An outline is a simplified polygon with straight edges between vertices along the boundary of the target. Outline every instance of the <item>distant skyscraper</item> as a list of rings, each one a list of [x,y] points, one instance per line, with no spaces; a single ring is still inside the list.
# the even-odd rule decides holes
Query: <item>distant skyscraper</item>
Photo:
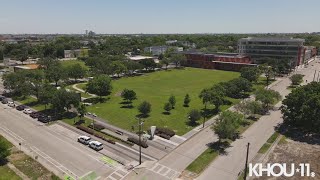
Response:
[[[88,30],[85,30],[85,33],[87,37],[88,35]]]

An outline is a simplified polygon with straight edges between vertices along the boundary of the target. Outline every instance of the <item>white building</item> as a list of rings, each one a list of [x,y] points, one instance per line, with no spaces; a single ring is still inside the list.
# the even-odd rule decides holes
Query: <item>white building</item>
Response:
[[[166,46],[150,46],[152,47],[148,47],[144,48],[144,52],[149,53],[150,53],[155,56],[159,56],[160,54],[164,54],[168,49],[170,47]],[[183,51],[183,47],[171,47],[174,48],[176,52],[181,52]]]

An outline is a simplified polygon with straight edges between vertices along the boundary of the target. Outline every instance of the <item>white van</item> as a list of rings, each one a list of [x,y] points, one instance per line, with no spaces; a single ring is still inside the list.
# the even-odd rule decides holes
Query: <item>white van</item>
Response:
[[[97,141],[93,141],[89,142],[89,147],[97,151],[104,149],[103,148],[103,144]]]
[[[78,142],[79,142],[83,144],[88,145],[91,139],[90,137],[86,136],[79,136],[78,138]]]

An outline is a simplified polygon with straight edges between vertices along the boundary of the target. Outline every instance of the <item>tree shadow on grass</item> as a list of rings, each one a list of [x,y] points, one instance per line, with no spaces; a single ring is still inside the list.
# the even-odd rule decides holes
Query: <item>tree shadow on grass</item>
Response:
[[[164,111],[166,112],[162,112],[162,114],[166,115],[170,115],[172,113],[168,112]]]
[[[207,144],[208,147],[213,150],[218,152],[221,155],[228,155],[228,152],[226,152],[226,149],[232,146],[230,144],[228,141],[220,141],[222,142],[216,141],[218,142],[215,142]]]
[[[187,121],[184,123],[188,126],[195,127],[201,124],[197,122]]]
[[[295,141],[302,142],[314,145],[320,145],[320,133],[315,133],[295,127],[289,125],[284,123],[282,123],[275,127],[275,131],[281,134],[286,136],[286,137]]]
[[[134,108],[134,106],[130,104],[126,105],[124,105],[119,108],[122,108],[130,109]]]
[[[6,165],[9,161],[5,158],[6,159],[0,159],[0,166],[2,166]]]
[[[147,114],[147,115],[142,114],[138,114],[137,113],[136,118],[147,118],[151,115]]]

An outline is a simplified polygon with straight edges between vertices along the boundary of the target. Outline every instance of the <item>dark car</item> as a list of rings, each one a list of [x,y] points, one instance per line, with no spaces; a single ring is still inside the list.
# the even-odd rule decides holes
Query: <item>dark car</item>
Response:
[[[8,103],[8,99],[4,98],[1,102],[3,103],[1,104],[7,104]]]
[[[31,117],[35,119],[43,115],[39,112],[33,112],[30,114],[30,118]]]
[[[24,105],[20,105],[15,108],[19,111],[22,111],[26,108],[28,107]]]
[[[3,99],[7,99],[3,96],[0,96],[0,101],[2,101]]]
[[[46,123],[50,122],[51,118],[50,117],[45,115],[42,115],[38,117],[38,121],[45,123]]]

